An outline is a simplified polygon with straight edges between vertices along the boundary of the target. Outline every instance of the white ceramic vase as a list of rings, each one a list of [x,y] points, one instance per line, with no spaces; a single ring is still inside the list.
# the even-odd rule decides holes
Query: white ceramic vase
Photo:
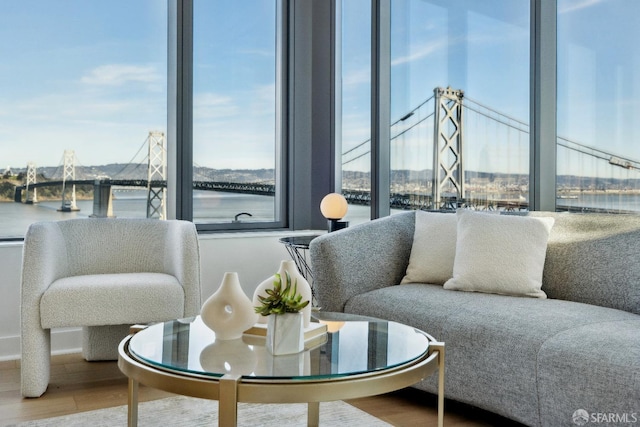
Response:
[[[272,355],[286,355],[301,352],[304,348],[304,338],[303,315],[302,311],[295,313],[272,314],[268,316],[266,343],[267,349]]]
[[[312,295],[311,287],[308,282],[298,270],[294,260],[282,260],[278,272],[283,281],[285,277],[285,272],[287,272],[291,278],[292,283],[297,283],[297,291],[302,297],[302,301],[308,300],[309,304],[302,310],[303,316],[304,328],[309,327],[311,315]],[[258,297],[259,296],[267,297],[266,289],[272,289],[275,279],[275,274],[258,285],[253,294],[253,302],[254,306],[259,306],[260,304]],[[271,316],[258,316],[258,323],[267,323],[267,318]]]
[[[216,333],[216,340],[230,340],[242,338],[243,333],[257,322],[258,316],[251,301],[242,289],[236,272],[226,272],[218,290],[206,300],[201,309],[201,317],[204,324]]]

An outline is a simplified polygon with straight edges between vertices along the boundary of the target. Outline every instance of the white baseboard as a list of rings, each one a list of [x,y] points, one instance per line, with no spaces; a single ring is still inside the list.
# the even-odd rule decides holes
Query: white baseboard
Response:
[[[81,352],[82,340],[82,328],[60,328],[52,331],[51,338],[51,349],[52,355]],[[12,336],[8,337],[0,337],[0,361],[13,360],[20,359],[21,355],[20,340],[20,336]]]

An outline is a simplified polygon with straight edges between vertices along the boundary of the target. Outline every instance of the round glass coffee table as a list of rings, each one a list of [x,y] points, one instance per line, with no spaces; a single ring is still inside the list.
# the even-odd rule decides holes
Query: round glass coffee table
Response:
[[[118,367],[129,378],[128,415],[128,426],[137,426],[139,383],[174,393],[219,401],[219,426],[233,426],[237,425],[237,403],[308,403],[308,425],[317,426],[319,421],[319,402],[349,399],[386,393],[415,384],[435,372],[439,370],[438,425],[443,426],[444,345],[420,330],[395,322],[328,313],[322,323],[327,323],[329,332],[311,340],[303,352],[291,355],[273,356],[266,350],[263,337],[249,334],[238,340],[216,340],[215,333],[204,325],[199,316],[156,324],[146,327],[134,327],[131,334],[122,341],[119,347]],[[315,314],[322,318],[325,314]]]

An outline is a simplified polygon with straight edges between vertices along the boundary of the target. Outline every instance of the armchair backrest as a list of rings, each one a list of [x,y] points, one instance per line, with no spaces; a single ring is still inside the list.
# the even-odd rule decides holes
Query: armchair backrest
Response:
[[[119,273],[165,273],[175,276],[185,290],[185,315],[196,315],[201,303],[199,245],[194,223],[177,220],[137,219],[125,218],[82,218],[62,221],[49,221],[33,223],[26,232],[23,251],[22,292],[23,305],[37,302],[40,296],[53,281],[61,278],[81,275]]]
[[[165,254],[171,249],[166,247],[170,242],[168,234],[172,223],[164,221],[140,219],[108,219],[96,218],[94,219],[77,219],[57,222],[64,244],[67,261],[67,275],[71,276],[91,274],[149,272],[165,272]]]

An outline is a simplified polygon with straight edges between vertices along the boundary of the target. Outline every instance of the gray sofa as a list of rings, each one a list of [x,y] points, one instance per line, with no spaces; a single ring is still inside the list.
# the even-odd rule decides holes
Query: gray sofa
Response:
[[[420,283],[401,284],[409,261],[414,233],[415,212],[405,212],[318,237],[309,246],[316,296],[323,311],[345,312],[397,321],[422,329],[445,343],[447,349],[445,396],[501,415],[526,425],[550,427],[580,425],[586,420],[573,420],[574,416],[586,415],[588,422],[599,422],[603,425],[629,425],[629,421],[640,423],[640,215],[622,215],[533,212],[527,215],[554,217],[555,223],[550,233],[544,264],[542,288],[549,298],[543,299],[448,290],[439,285]],[[419,383],[414,387],[431,392],[438,391],[435,376]]]

